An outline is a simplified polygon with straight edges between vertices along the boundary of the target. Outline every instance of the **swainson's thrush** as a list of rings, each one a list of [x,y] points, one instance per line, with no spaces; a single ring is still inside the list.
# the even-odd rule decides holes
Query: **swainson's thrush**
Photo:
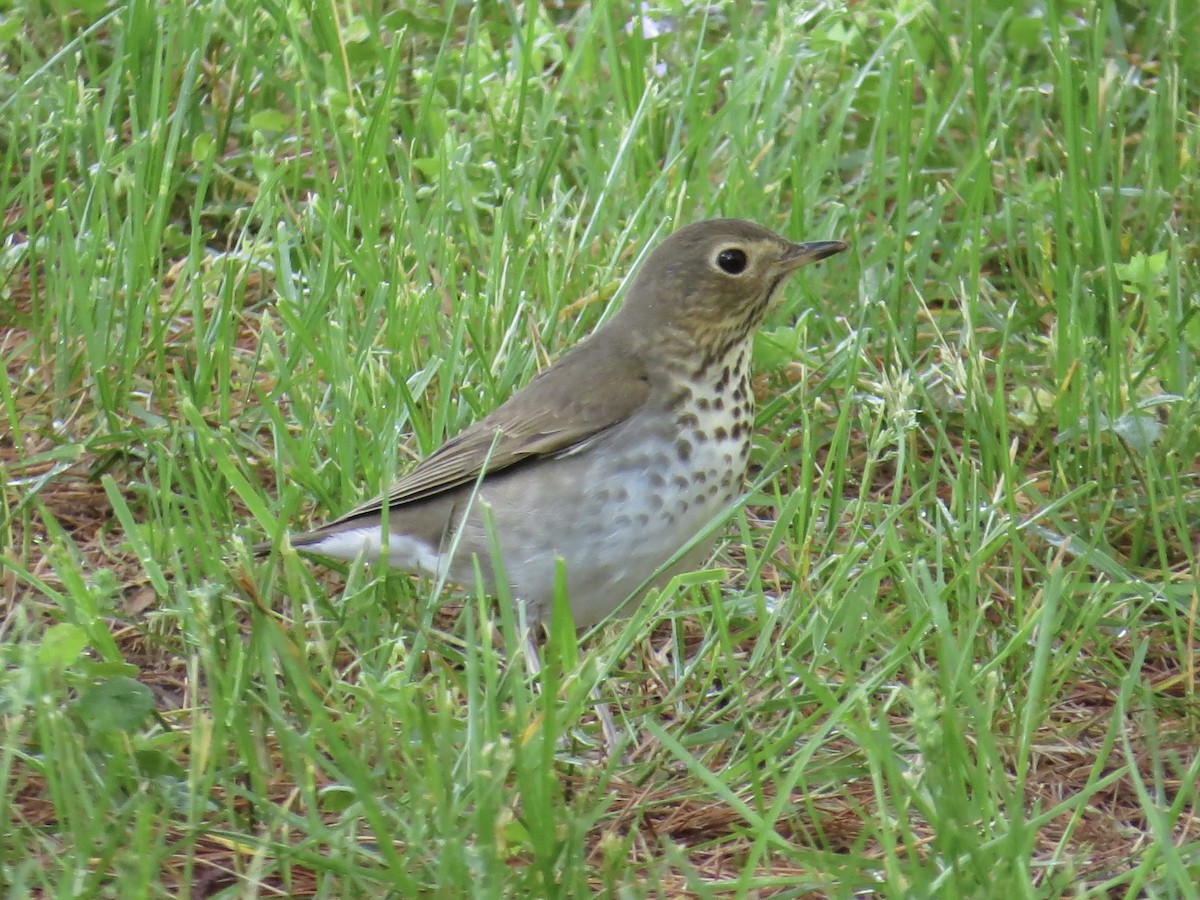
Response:
[[[495,569],[487,522],[490,518],[512,597],[523,602],[530,622],[549,615],[556,582],[556,558],[564,560],[568,600],[577,626],[591,625],[611,613],[690,541],[741,489],[749,455],[754,415],[750,381],[751,343],[774,294],[792,271],[847,249],[841,241],[792,243],[753,222],[717,218],[687,226],[670,235],[650,254],[629,288],[622,308],[612,320],[555,362],[500,407],[444,444],[387,492],[326,525],[289,538],[298,550],[341,560],[386,558],[388,565],[469,586],[475,582],[474,556],[493,590]],[[680,571],[701,561],[709,547],[698,547],[673,568]],[[253,548],[259,555],[272,549],[268,542]]]

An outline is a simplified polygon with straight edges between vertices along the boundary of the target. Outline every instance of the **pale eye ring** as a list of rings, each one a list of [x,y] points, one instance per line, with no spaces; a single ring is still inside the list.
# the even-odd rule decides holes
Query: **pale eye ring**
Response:
[[[717,267],[723,272],[730,275],[739,275],[744,272],[748,264],[748,257],[742,249],[735,247],[730,247],[720,250],[717,254],[715,260]]]

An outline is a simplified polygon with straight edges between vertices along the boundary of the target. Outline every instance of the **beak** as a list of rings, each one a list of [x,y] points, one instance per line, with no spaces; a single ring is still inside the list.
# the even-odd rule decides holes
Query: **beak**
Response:
[[[795,270],[807,264],[819,261],[848,249],[848,244],[841,241],[820,241],[791,244],[780,260],[780,267],[788,272]]]

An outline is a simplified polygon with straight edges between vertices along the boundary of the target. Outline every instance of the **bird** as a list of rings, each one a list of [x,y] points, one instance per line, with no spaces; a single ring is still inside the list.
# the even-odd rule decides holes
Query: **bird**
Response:
[[[753,338],[785,280],[799,268],[848,249],[843,241],[792,242],[749,220],[721,218],[698,221],[672,232],[651,251],[628,286],[622,306],[610,319],[491,412],[442,445],[384,493],[324,525],[287,538],[295,551],[341,561],[365,560],[470,588],[480,572],[488,592],[520,603],[527,622],[547,624],[562,570],[568,606],[577,628],[593,626],[651,587],[703,563],[717,536],[696,543],[682,558],[674,559],[743,489],[754,423],[751,360]],[[256,556],[270,553],[278,542],[265,541],[252,548]]]

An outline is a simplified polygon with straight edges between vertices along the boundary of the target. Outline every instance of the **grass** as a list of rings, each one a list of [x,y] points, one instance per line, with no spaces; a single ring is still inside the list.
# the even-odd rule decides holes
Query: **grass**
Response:
[[[0,624],[0,882],[9,896],[395,896],[1196,897],[1200,892],[1200,747],[1196,633],[1200,596],[1200,255],[1200,12],[1180,0],[999,2],[467,4],[27,3],[0,3],[0,445],[3,620]],[[798,239],[847,238],[853,249],[798,276],[756,345],[760,401],[754,482],[711,569],[683,577],[623,620],[581,637],[552,633],[541,679],[528,676],[510,607],[355,565],[332,572],[294,556],[252,561],[247,544],[346,510],[498,403],[612,312],[644,251],[677,225],[715,214],[752,218]],[[598,761],[589,694],[596,685],[637,737],[625,760]]]

